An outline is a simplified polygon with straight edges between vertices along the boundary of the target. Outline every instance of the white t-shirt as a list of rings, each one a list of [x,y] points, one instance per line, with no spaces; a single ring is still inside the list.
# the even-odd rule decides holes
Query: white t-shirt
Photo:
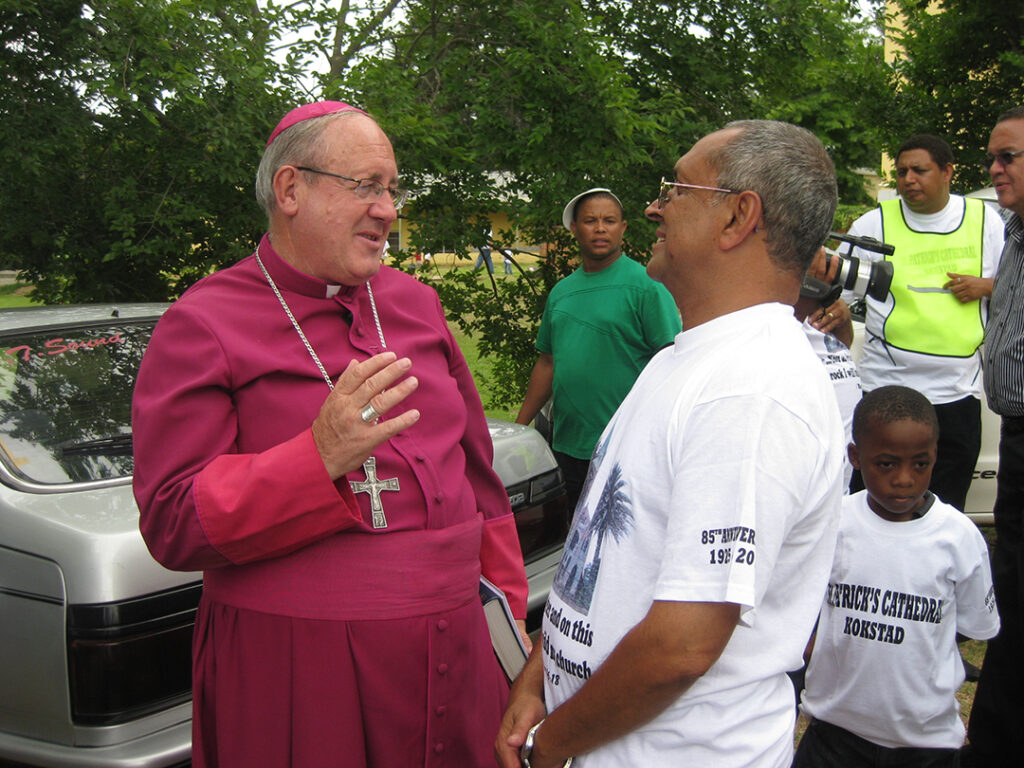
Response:
[[[804,319],[803,330],[816,354],[824,365],[834,388],[843,424],[845,444],[852,442],[852,426],[854,409],[862,396],[861,381],[858,370],[849,348],[833,335],[823,333]],[[844,492],[848,488],[852,476],[853,468],[848,459],[844,459]]]
[[[629,630],[643,619],[654,600],[728,602],[741,606],[740,622],[719,660],[673,705],[647,725],[578,759],[583,768],[690,765],[788,767],[792,759],[793,698],[786,672],[800,667],[831,565],[841,491],[843,447],[842,428],[833,388],[788,305],[763,304],[724,316],[680,333],[673,346],[659,352],[646,367],[599,440],[545,613],[543,644],[546,701],[552,710],[578,691]]]
[[[981,350],[967,358],[949,357],[916,353],[886,345],[882,341],[884,323],[894,306],[891,292],[884,302],[866,297],[865,338],[859,369],[864,391],[871,391],[885,385],[903,385],[919,391],[934,404],[950,403],[968,396],[981,397],[982,390],[980,374]],[[948,204],[935,214],[916,214],[901,199],[901,206],[906,223],[915,231],[945,233],[956,230],[962,223],[965,203],[963,196],[951,195]],[[994,208],[986,204],[983,229],[982,277],[994,277],[1002,249],[1004,223]],[[878,207],[856,219],[848,234],[883,239],[882,213]],[[877,262],[884,256],[854,247],[852,256]],[[844,292],[843,298],[850,303],[855,297],[849,292]],[[987,299],[983,299],[982,311],[987,314]],[[839,251],[846,252],[848,245]]]
[[[836,554],[802,697],[802,711],[886,747],[960,748],[965,734],[955,695],[965,676],[956,641],[956,632],[978,639],[993,638],[999,628],[986,542],[970,518],[936,498],[923,517],[897,524],[882,519],[868,507],[866,490],[844,499]]]

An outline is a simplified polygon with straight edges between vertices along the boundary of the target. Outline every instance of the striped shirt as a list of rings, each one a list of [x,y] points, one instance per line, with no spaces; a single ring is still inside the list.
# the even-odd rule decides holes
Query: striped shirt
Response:
[[[984,386],[990,409],[1003,416],[1016,417],[1024,416],[1024,224],[1018,214],[1013,214],[1006,226],[1004,247],[989,306],[989,316],[984,347]]]

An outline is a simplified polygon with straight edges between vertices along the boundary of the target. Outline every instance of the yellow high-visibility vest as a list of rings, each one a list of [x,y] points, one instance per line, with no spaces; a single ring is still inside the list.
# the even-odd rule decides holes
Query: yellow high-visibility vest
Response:
[[[894,253],[885,258],[894,264],[894,275],[890,291],[893,298],[893,306],[883,325],[883,334],[886,344],[911,352],[950,357],[971,357],[985,338],[980,300],[963,304],[949,291],[941,288],[949,279],[947,272],[981,276],[983,260],[984,202],[966,198],[963,220],[956,229],[948,233],[930,233],[911,230],[905,221],[900,200],[894,199],[880,203],[884,242],[894,247]]]

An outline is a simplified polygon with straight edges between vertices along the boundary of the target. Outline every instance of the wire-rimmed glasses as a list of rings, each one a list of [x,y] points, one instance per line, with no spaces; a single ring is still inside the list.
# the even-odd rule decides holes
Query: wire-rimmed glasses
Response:
[[[354,191],[358,198],[379,200],[385,191],[387,191],[396,210],[400,209],[408,198],[409,190],[393,186],[386,186],[377,180],[368,178],[359,179],[335,173],[309,167],[296,167],[301,171],[338,178],[356,184]]]

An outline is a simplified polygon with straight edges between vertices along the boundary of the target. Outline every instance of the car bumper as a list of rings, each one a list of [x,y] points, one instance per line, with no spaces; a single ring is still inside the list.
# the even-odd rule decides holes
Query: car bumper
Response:
[[[30,766],[34,768],[175,768],[191,765],[191,718],[174,725],[129,741],[101,746],[68,746],[0,733],[0,765],[7,767]]]

